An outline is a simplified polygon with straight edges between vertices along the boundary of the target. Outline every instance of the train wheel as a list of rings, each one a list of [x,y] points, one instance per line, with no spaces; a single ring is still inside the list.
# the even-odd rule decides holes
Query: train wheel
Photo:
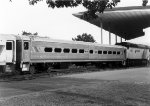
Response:
[[[126,66],[126,60],[123,60],[122,62],[122,66]]]
[[[101,68],[102,66],[102,64],[100,63],[95,63],[96,68]]]
[[[35,67],[34,66],[30,66],[29,71],[31,75],[35,74],[36,72]]]
[[[6,72],[6,66],[4,65],[5,66],[0,66],[0,73],[2,73]]]

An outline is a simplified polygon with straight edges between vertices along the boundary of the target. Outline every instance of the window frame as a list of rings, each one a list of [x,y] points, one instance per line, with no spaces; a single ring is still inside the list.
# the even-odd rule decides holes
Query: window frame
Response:
[[[62,48],[54,48],[54,52],[57,53],[61,53],[62,52]],[[57,50],[57,51],[56,52],[56,50]]]
[[[108,54],[112,54],[112,51],[108,51]]]
[[[78,49],[73,49],[72,48],[71,53],[78,53]],[[75,50],[77,52],[72,52]]]
[[[29,42],[28,41],[24,41],[24,42],[23,46],[24,50],[29,50]]]
[[[13,42],[9,41],[7,41],[6,44],[6,50],[12,50],[13,48]],[[10,44],[11,45],[8,44],[9,42]]]
[[[117,51],[117,55],[121,55],[121,52],[119,51]]]
[[[83,54],[85,51],[84,49],[79,49],[79,53]]]
[[[108,54],[108,51],[103,51],[103,54]]]
[[[89,50],[90,55],[91,54],[94,54],[94,50]],[[92,51],[92,52],[91,53],[91,51]]]
[[[64,48],[63,51],[63,53],[70,53],[70,49],[68,48]]]
[[[45,47],[44,50],[44,52],[47,52],[52,53],[53,52],[53,48],[51,47]],[[47,51],[46,49],[51,49]]]
[[[102,50],[98,50],[98,54],[103,54],[103,51]]]
[[[115,55],[118,53],[115,51],[114,50],[112,54]]]

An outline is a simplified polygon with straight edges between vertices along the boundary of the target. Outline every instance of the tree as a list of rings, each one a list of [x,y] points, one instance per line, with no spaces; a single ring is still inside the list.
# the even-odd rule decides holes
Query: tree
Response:
[[[46,0],[46,5],[47,3],[48,7],[53,8],[57,7],[58,8],[71,7],[75,7],[79,5],[83,5],[87,10],[88,11],[84,13],[84,18],[87,20],[99,17],[95,14],[96,12],[103,13],[103,11],[107,8],[111,8],[116,6],[119,1],[120,3],[120,0]],[[41,1],[44,1],[42,0],[28,0],[30,5],[32,5],[36,4]],[[143,0],[142,5],[145,6],[147,5],[148,1],[149,0]],[[11,0],[10,0],[11,2],[13,1]]]
[[[75,7],[79,5],[83,5],[87,10],[88,11],[84,13],[83,18],[86,20],[88,20],[99,17],[95,14],[96,12],[103,13],[103,11],[107,8],[111,8],[116,6],[119,1],[120,3],[120,0],[46,0],[46,2],[48,6],[49,7],[53,8],[58,7],[56,8],[71,7]],[[39,2],[40,1],[44,1],[42,0],[29,0],[29,4],[33,5]],[[146,6],[148,2],[148,0],[142,0],[143,2],[142,1],[142,6]]]
[[[142,6],[146,6],[148,2],[148,0],[143,0]]]
[[[72,38],[73,41],[79,41],[90,42],[94,42],[92,43],[96,42],[91,34],[84,33],[81,35],[77,35],[77,37],[76,38]]]
[[[46,0],[46,5],[47,3],[48,7],[52,8],[56,8],[54,7],[58,8],[71,7],[75,7],[79,5],[83,5],[87,10],[88,11],[84,14],[84,18],[88,20],[92,18],[96,18],[99,17],[95,14],[96,12],[103,13],[103,12],[105,9],[106,8],[111,8],[116,6],[119,1],[120,3],[120,0]],[[41,1],[44,1],[42,0],[29,0],[29,4],[32,5],[33,5]]]
[[[30,36],[31,35],[37,36],[39,34],[37,32],[35,33],[28,32],[24,31],[22,31],[22,35]]]

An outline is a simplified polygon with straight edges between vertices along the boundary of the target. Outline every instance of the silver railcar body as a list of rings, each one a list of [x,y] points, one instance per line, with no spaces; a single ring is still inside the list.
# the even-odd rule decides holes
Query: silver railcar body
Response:
[[[102,45],[100,44],[83,42],[79,41],[67,41],[57,40],[45,38],[35,38],[32,42],[31,60],[31,62],[38,62],[42,61],[53,62],[72,62],[89,61],[122,61],[126,59],[125,52],[126,48],[121,46]],[[75,51],[77,52],[73,52],[73,50]],[[49,48],[49,52],[48,50]],[[58,48],[58,52],[57,50]]]
[[[56,40],[45,37],[17,35],[11,35],[1,34],[0,37],[0,66],[4,67],[4,71],[10,71],[18,69],[22,71],[26,71],[33,70],[33,68],[37,67],[44,64],[44,66],[48,64],[59,63],[66,63],[91,62],[102,62],[100,63],[107,62],[124,62],[126,59],[126,47],[114,45],[103,45],[95,43],[91,43],[79,41],[74,41]]]
[[[128,63],[134,65],[132,64],[137,64],[146,63],[146,64],[150,62],[150,46],[140,44],[136,44],[127,42],[123,42],[121,43],[117,43],[117,45],[119,45],[123,46],[127,48],[127,58],[126,56],[127,60]]]

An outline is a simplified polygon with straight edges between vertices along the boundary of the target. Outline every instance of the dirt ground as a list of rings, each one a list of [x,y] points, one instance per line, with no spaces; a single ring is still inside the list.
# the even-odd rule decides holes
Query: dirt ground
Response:
[[[109,71],[103,72],[94,72],[78,74],[68,75],[50,78],[46,77],[33,79],[31,80],[20,81],[0,82],[0,106],[150,106],[150,82],[149,78],[150,76],[150,72],[149,68],[135,68],[137,69],[132,69],[120,70],[108,72]],[[14,92],[14,94],[11,93]]]

